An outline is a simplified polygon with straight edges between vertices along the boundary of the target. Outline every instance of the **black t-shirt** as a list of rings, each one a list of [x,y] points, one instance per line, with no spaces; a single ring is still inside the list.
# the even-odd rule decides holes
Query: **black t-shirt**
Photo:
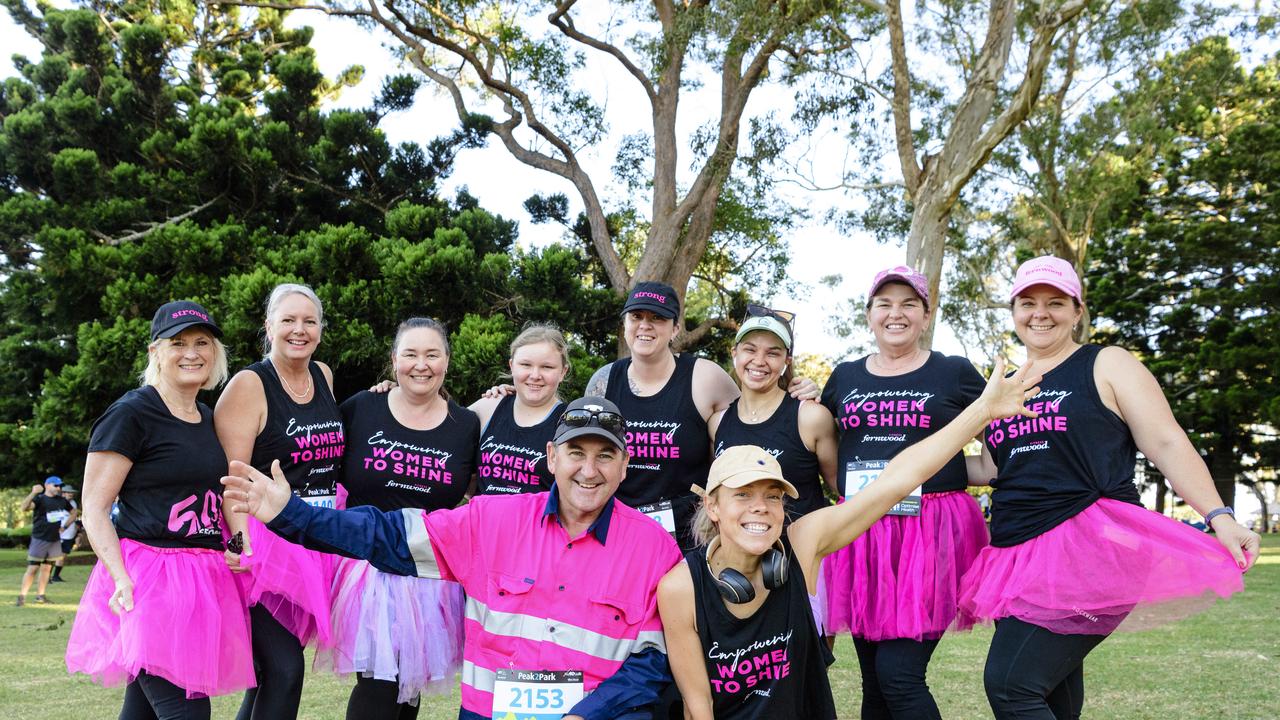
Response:
[[[146,386],[128,392],[96,420],[91,430],[89,452],[114,452],[130,459],[133,463],[119,491],[119,515],[115,523],[119,537],[161,547],[222,548],[221,525],[222,487],[219,480],[227,471],[227,459],[214,430],[212,411],[202,403],[197,403],[201,419],[193,424],[173,417],[154,387]]]
[[[483,430],[477,472],[477,494],[511,494],[534,493],[550,490],[554,482],[554,476],[549,470],[546,457],[547,443],[551,441],[562,412],[562,404],[557,403],[540,422],[528,427],[519,425],[514,418],[515,395],[507,395],[496,406],[487,425]]]
[[[690,354],[677,355],[675,370],[663,388],[652,396],[638,396],[631,392],[627,374],[632,358],[621,359],[611,365],[605,397],[617,405],[627,424],[626,441],[630,458],[626,475],[614,496],[628,506],[644,509],[662,501],[669,501],[676,529],[676,539],[683,550],[694,546],[690,528],[698,498],[690,489],[691,485],[705,486],[712,457],[706,422],[693,399],[693,377],[697,358]]]
[[[706,562],[706,547],[695,548],[684,555],[694,584],[696,625],[712,695],[714,717],[726,720],[772,720],[783,717],[799,720],[827,720],[837,717],[826,668],[835,660],[817,632],[804,577],[795,556],[788,545],[789,574],[785,586],[772,590],[759,608],[748,618],[733,616],[719,593]]]
[[[72,506],[66,498],[59,496],[50,496],[42,494],[32,499],[33,507],[32,537],[39,540],[50,541],[56,541],[60,539],[61,524],[68,518]]]
[[[401,425],[391,413],[388,403],[390,394],[363,391],[342,402],[341,412],[348,439],[343,460],[342,482],[348,493],[347,506],[370,505],[384,511],[411,508],[430,510],[455,507],[465,494],[475,468],[480,429],[478,415],[450,400],[445,418],[437,427],[429,430],[414,430]]]
[[[1139,495],[1133,482],[1136,454],[1135,443],[1126,423],[1102,402],[1094,378],[1094,364],[1102,346],[1086,344],[1042,377],[1039,393],[1024,404],[1039,414],[1035,419],[1018,416],[990,422],[983,437],[1000,471],[992,484],[991,538],[993,547],[1014,546],[1038,536],[1068,520],[1103,497],[1140,505]]]
[[[824,387],[821,400],[834,416],[839,434],[838,459],[839,488],[842,496],[846,491],[846,477],[851,463],[867,462],[874,463],[887,462],[908,446],[923,439],[950,422],[982,393],[986,382],[966,358],[932,352],[924,365],[914,371],[894,376],[877,376],[866,370],[867,357],[839,364]],[[932,493],[965,489],[968,483],[963,453],[956,453],[944,467],[924,484],[923,493]]]
[[[800,497],[788,504],[788,517],[798,517],[828,505],[824,496],[819,475],[819,463],[816,454],[805,446],[799,427],[800,401],[787,395],[770,417],[757,424],[743,423],[738,414],[739,400],[734,400],[724,413],[717,429],[714,446],[716,458],[727,448],[743,445],[755,445],[763,448],[777,459],[784,477],[796,487]]]
[[[345,436],[338,407],[318,363],[310,362],[308,367],[314,389],[312,399],[304,404],[297,403],[282,386],[277,371],[268,359],[250,365],[247,369],[257,374],[262,382],[267,409],[267,417],[263,428],[255,439],[250,464],[265,474],[270,474],[272,462],[277,459],[294,493],[311,504],[333,507],[335,502],[336,484],[340,476],[340,461],[344,453]]]

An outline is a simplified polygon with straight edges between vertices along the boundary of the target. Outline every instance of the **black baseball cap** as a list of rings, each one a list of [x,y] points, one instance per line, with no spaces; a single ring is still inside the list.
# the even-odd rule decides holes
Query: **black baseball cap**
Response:
[[[175,301],[166,304],[157,309],[151,324],[151,339],[170,338],[191,327],[200,326],[208,327],[211,333],[217,338],[221,338],[223,333],[203,307],[197,303],[190,301]]]
[[[590,435],[600,437],[609,441],[621,450],[626,451],[625,428],[625,421],[620,411],[615,404],[604,398],[596,396],[586,396],[570,402],[562,414],[556,428],[553,440],[556,446],[575,438]]]
[[[636,284],[630,292],[623,309],[624,314],[633,310],[648,310],[663,318],[672,319],[678,317],[680,309],[679,300],[674,289],[669,285],[659,282],[641,282]]]

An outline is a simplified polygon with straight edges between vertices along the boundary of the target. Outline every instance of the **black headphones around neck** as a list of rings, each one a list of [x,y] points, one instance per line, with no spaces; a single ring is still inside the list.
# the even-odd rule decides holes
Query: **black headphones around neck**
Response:
[[[725,601],[735,604],[744,604],[753,601],[756,593],[753,584],[744,574],[733,568],[726,568],[717,576],[710,564],[710,557],[721,541],[716,537],[708,544],[705,559],[709,573]],[[785,585],[788,575],[788,560],[780,538],[775,545],[761,556],[761,568],[765,589],[776,590]]]

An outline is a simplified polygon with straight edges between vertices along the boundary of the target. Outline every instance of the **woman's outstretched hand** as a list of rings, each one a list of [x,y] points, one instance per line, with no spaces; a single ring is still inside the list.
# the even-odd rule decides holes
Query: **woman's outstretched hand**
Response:
[[[1035,417],[1039,414],[1025,407],[1025,402],[1039,393],[1040,389],[1038,385],[1042,378],[1040,374],[1031,374],[1032,363],[1028,362],[1011,375],[1006,377],[1005,372],[1006,364],[1003,358],[998,357],[986,386],[979,400],[988,420],[1002,419],[1015,416]]]
[[[230,511],[251,514],[263,523],[271,522],[284,508],[292,493],[278,460],[272,462],[272,475],[268,477],[256,469],[240,461],[232,461],[230,467],[230,475],[222,477],[221,481],[224,486],[224,504],[230,505]]]

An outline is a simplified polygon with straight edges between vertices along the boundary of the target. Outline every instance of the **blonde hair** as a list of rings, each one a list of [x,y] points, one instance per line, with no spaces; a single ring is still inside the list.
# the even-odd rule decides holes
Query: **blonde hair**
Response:
[[[557,326],[547,323],[528,323],[511,343],[509,349],[509,358],[513,359],[518,349],[525,346],[543,343],[547,343],[551,345],[558,351],[565,369],[566,380],[571,372],[571,365],[568,344],[562,332]],[[503,377],[510,377],[510,373],[504,373]]]
[[[282,283],[273,288],[266,303],[265,321],[269,325],[284,299],[291,295],[302,295],[312,302],[316,309],[318,322],[322,330],[324,326],[323,313],[323,304],[313,289],[306,285],[295,283]],[[269,354],[271,349],[271,340],[270,333],[264,331],[262,345],[264,354]]]
[[[224,346],[219,339],[210,333],[209,336],[213,344],[214,350],[213,364],[206,382],[201,386],[201,390],[211,390],[221,385],[227,380],[229,372],[227,354]],[[140,377],[143,385],[157,386],[160,378],[160,369],[156,351],[163,344],[172,343],[172,338],[159,338],[148,344],[148,362]]]
[[[718,525],[710,517],[706,507],[708,500],[719,492],[720,487],[716,487],[710,494],[703,495],[691,522],[692,536],[697,546],[705,546],[720,535]]]

